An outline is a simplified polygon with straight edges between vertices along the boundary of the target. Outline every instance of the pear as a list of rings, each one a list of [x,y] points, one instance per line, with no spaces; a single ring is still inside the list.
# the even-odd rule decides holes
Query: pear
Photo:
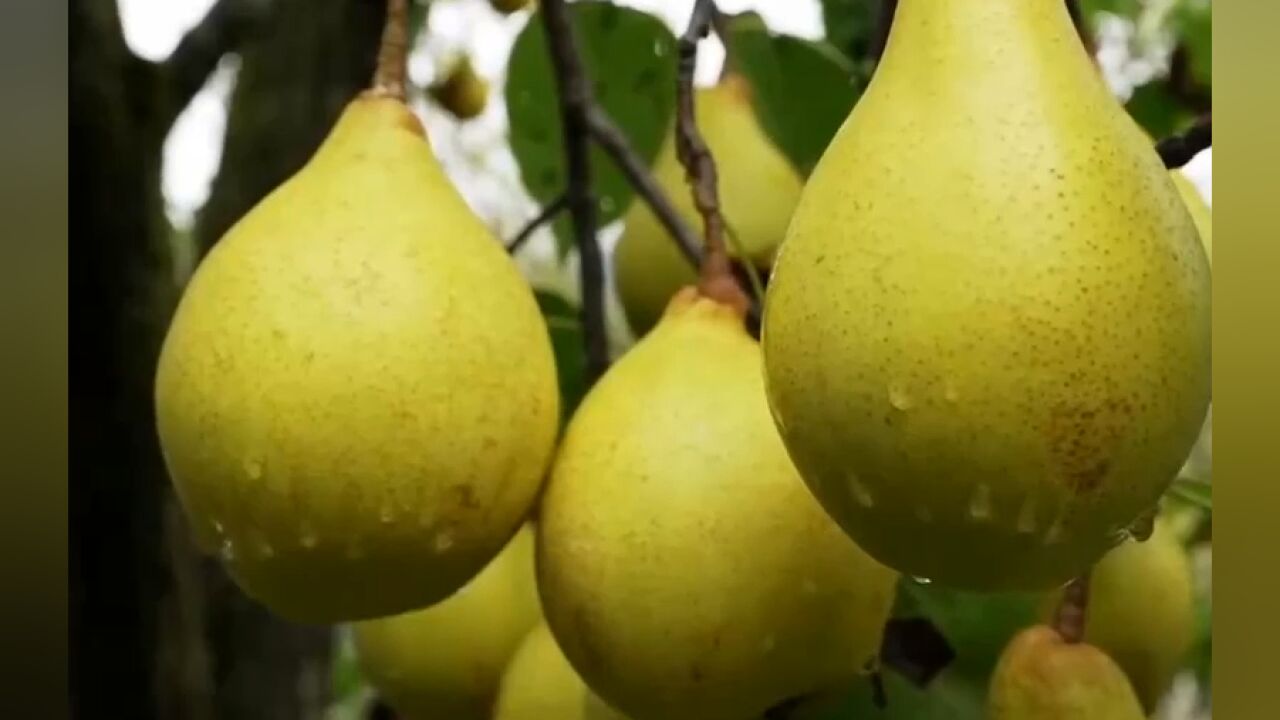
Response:
[[[538,586],[548,624],[573,667],[603,700],[636,720],[713,720],[757,717],[776,704],[857,675],[876,654],[894,596],[896,574],[866,556],[827,517],[797,475],[769,418],[762,381],[759,346],[745,331],[741,313],[690,288],[677,293],[663,319],[604,375],[571,418],[541,502],[537,538]]]
[[[491,0],[491,3],[495,10],[504,15],[509,15],[519,11],[533,4],[533,0]]]
[[[464,120],[474,118],[482,114],[487,105],[489,93],[489,84],[477,74],[469,57],[463,55],[454,65],[444,78],[429,88],[429,93],[435,101],[456,117]]]
[[[218,549],[232,577],[249,594],[280,615],[299,622],[328,623],[392,615],[440,602],[477,574],[513,536],[532,507],[557,437],[559,402],[552,346],[532,291],[504,250],[448,181],[413,113],[395,96],[374,89],[352,100],[310,162],[237,222],[197,268],[177,308],[161,351],[154,390],[159,438],[175,487],[201,545]]]
[[[356,623],[352,628],[361,671],[392,707],[407,718],[449,718],[453,720],[488,720],[503,671],[522,640],[541,619],[534,574],[533,529],[526,524],[496,558],[470,582],[449,598],[428,608],[399,615]]]
[[[1212,226],[1211,211],[1196,185],[1179,169],[1170,170],[1171,177],[1194,221],[1208,260],[1211,265],[1212,257]]]
[[[1121,669],[1102,651],[1085,643],[1067,643],[1053,628],[1039,625],[1023,631],[1014,637],[1001,656],[990,680],[987,720],[1142,720],[1145,716]]]
[[[1055,0],[901,0],[883,59],[871,82],[811,175],[775,262],[762,319],[765,368],[772,411],[790,455],[825,508],[867,552],[898,571],[968,591],[1044,591],[1077,576],[1123,538],[1123,531],[1155,504],[1186,458],[1205,417],[1210,387],[1210,271],[1194,225],[1159,157],[1095,72],[1062,2]]]
[[[525,638],[503,674],[499,693],[494,709],[493,720],[626,720],[625,716],[610,707],[591,691],[565,658],[546,623],[539,623]]]
[[[1159,518],[1151,537],[1143,542],[1130,540],[1107,553],[1092,571],[1084,640],[1105,652],[1124,671],[1147,713],[1153,712],[1158,702],[1168,689],[1194,643],[1195,619],[1193,579],[1190,561],[1173,527],[1174,518]],[[1043,616],[1049,619],[1060,601],[1061,593],[1052,593],[1043,604]]]
[[[716,86],[696,90],[695,109],[699,130],[716,160],[721,211],[746,257],[742,258],[763,269],[768,268],[785,231],[802,188],[802,178],[760,127],[751,105],[749,84],[740,75],[730,74]],[[619,298],[633,333],[638,336],[648,332],[663,314],[674,293],[696,280],[696,270],[680,252],[645,201],[634,201],[624,218],[625,228],[612,257]],[[684,169],[677,156],[673,129],[656,159],[653,170],[655,180],[666,193],[681,216],[694,228],[701,228],[703,222],[694,205]],[[730,254],[736,254],[734,242],[729,243]]]

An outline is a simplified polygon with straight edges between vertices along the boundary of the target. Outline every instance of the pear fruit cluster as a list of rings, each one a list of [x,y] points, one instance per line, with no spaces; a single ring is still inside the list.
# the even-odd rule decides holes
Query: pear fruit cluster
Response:
[[[400,98],[373,89],[351,101],[312,160],[237,222],[200,264],[179,303],[161,350],[155,385],[156,416],[163,454],[179,498],[202,545],[219,553],[233,578],[248,594],[286,618],[307,622],[353,621],[401,613],[441,601],[469,581],[505,546],[527,516],[544,475],[558,430],[559,396],[550,338],[532,292],[510,258],[450,183],[429,146],[421,124]]]
[[[780,150],[772,144],[757,120],[751,104],[749,84],[740,75],[729,74],[714,86],[695,90],[695,115],[699,130],[716,160],[721,210],[737,242],[728,246],[732,255],[740,247],[744,260],[762,269],[770,268],[775,250],[781,242],[802,188],[802,179]],[[624,216],[625,229],[614,252],[612,262],[618,296],[633,334],[644,335],[661,318],[674,294],[696,280],[696,270],[674,245],[670,236],[645,202],[636,200]],[[695,228],[703,223],[694,206],[684,168],[677,157],[675,134],[672,128],[653,166],[653,176],[682,218]]]
[[[965,590],[1047,590],[1076,576],[1124,538],[1126,529],[1154,506],[1185,460],[1205,417],[1210,393],[1210,268],[1192,216],[1150,142],[1104,85],[1080,42],[1064,4],[1053,0],[901,0],[875,77],[809,177],[775,262],[763,316],[762,337],[769,402],[790,456],[824,507],[867,552],[898,571]]]
[[[534,575],[533,527],[526,524],[499,555],[469,583],[445,600],[427,608],[399,615],[354,623],[352,628],[358,660],[365,679],[378,690],[389,705],[406,718],[465,720],[489,720],[500,682],[508,662],[526,636],[542,621]]]
[[[590,690],[565,657],[547,625],[543,622],[538,624],[524,639],[503,674],[499,692],[492,716],[494,720],[628,720]]]
[[[569,423],[539,507],[536,568],[546,622],[572,667],[606,703],[636,720],[737,720],[760,716],[776,704],[858,675],[878,653],[882,631],[892,606],[897,575],[859,550],[822,510],[796,473],[767,412],[758,344],[747,334],[740,312],[689,287],[676,294],[661,321],[598,380]]]

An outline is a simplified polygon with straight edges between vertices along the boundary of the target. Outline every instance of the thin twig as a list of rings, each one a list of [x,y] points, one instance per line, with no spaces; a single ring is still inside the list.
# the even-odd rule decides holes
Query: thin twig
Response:
[[[1064,590],[1054,618],[1054,627],[1062,638],[1069,643],[1078,643],[1083,641],[1085,630],[1090,587],[1090,570],[1070,582]]]
[[[739,309],[745,314],[750,306],[750,301],[735,278],[724,237],[725,223],[719,207],[717,169],[710,150],[697,127],[693,83],[698,44],[710,31],[716,4],[711,0],[696,0],[687,30],[677,43],[678,55],[676,126],[676,146],[678,158],[684,166],[691,185],[694,204],[703,219],[705,251],[700,270],[699,289],[703,295]]]
[[[634,150],[625,136],[616,126],[604,111],[597,106],[592,106],[588,112],[588,122],[592,137],[599,146],[610,156],[676,243],[682,254],[695,267],[701,263],[701,243],[695,231],[681,216],[654,178],[646,164]]]
[[[1201,152],[1211,146],[1211,116],[1207,113],[1182,134],[1169,137],[1157,143],[1156,149],[1167,169],[1176,169],[1185,165]]]
[[[543,207],[539,214],[525,224],[507,245],[506,248],[509,254],[515,254],[539,227],[549,222],[567,208],[568,200],[566,193],[561,193]]]
[[[577,47],[565,0],[543,0],[540,11],[555,72],[568,171],[566,203],[572,217],[575,242],[579,252],[582,303],[581,310],[586,356],[586,380],[589,387],[607,370],[609,362],[604,312],[604,274],[602,254],[597,239],[597,209],[592,184],[589,150],[591,134],[588,116],[593,100]]]
[[[373,92],[379,95],[404,100],[406,95],[407,60],[409,45],[409,23],[408,0],[387,0],[387,16],[378,57],[373,84]]]

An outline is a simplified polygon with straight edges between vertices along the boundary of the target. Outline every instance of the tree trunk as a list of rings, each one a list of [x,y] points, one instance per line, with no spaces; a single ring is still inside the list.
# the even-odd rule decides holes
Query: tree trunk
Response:
[[[166,590],[160,523],[164,478],[154,428],[150,386],[161,333],[173,298],[163,237],[156,231],[162,217],[159,190],[160,145],[156,129],[147,127],[145,104],[131,81],[143,67],[124,45],[114,2],[110,0],[76,0],[70,10],[69,144],[76,163],[70,185],[70,300],[76,313],[77,333],[70,359],[70,453],[69,548],[70,700],[77,717],[149,719],[157,716],[155,670],[158,600]]]

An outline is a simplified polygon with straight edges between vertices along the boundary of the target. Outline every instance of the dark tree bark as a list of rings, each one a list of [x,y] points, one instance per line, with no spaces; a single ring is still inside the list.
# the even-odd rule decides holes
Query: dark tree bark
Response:
[[[163,237],[157,230],[161,219],[159,180],[161,130],[151,126],[135,80],[147,70],[125,47],[114,2],[110,0],[77,0],[71,4],[69,19],[70,63],[70,150],[76,161],[70,185],[70,297],[78,330],[70,359],[70,451],[69,549],[70,701],[77,717],[157,718],[156,650],[158,601],[166,590],[160,521],[164,490],[151,404],[151,381],[161,331],[173,298]]]

